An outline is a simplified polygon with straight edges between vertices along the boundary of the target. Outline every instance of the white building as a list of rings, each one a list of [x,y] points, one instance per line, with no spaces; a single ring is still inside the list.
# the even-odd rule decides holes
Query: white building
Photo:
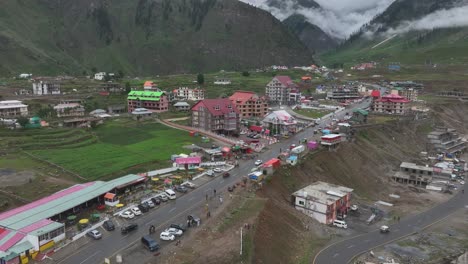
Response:
[[[204,100],[205,98],[205,90],[203,89],[197,88],[191,89],[187,87],[180,87],[177,89],[173,90],[173,94],[176,99],[186,100],[191,101],[197,101]]]
[[[225,78],[224,77],[220,78],[216,78],[216,80],[214,82],[215,85],[229,85],[231,84],[231,80],[229,78]]]
[[[32,74],[30,73],[23,73],[19,75],[19,78],[24,79],[26,79],[32,77]]]
[[[337,216],[346,216],[351,205],[350,200],[353,189],[328,183],[318,181],[304,188],[299,190],[292,194],[294,198],[294,205],[296,209],[324,224],[330,224],[337,219]]]
[[[56,83],[47,82],[41,81],[37,81],[39,82],[33,82],[33,94],[36,95],[60,95],[61,93],[60,88],[60,84]]]
[[[63,103],[55,106],[54,105],[54,109],[57,113],[57,117],[73,117],[84,116],[85,110],[83,106],[81,104],[77,103]]]
[[[105,76],[106,76],[106,72],[98,72],[100,73],[95,73],[94,78],[96,80],[104,80]]]
[[[27,116],[28,114],[28,106],[17,100],[9,100],[7,101],[0,101],[0,116],[3,117],[14,117]]]
[[[271,131],[275,134],[284,134],[295,133],[297,128],[297,120],[292,116],[284,110],[277,110],[279,111],[274,111],[269,114],[262,120],[263,126],[270,130]]]
[[[285,104],[296,103],[300,99],[301,95],[296,86],[293,82],[289,76],[276,76],[266,85],[266,95],[269,99],[272,102],[280,104]]]

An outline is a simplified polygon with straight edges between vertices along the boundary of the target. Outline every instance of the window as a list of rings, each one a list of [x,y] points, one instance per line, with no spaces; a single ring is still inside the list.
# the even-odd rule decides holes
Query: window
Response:
[[[220,110],[220,106],[218,105],[217,105],[213,108],[216,110]]]
[[[415,173],[416,173],[416,169],[412,169],[412,172]]]
[[[232,109],[232,106],[230,105],[227,106],[228,109]]]
[[[299,205],[305,206],[303,205],[305,205],[305,201],[301,200],[300,202],[299,200]]]

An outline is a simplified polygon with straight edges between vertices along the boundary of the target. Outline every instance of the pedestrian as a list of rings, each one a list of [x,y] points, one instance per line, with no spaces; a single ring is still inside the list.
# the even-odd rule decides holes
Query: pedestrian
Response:
[[[187,220],[187,226],[190,227],[191,227],[191,225],[190,220]]]
[[[232,194],[229,194],[230,198],[231,200],[233,196],[232,195]]]
[[[223,199],[220,195],[219,198],[220,204],[224,203],[223,202]]]
[[[216,189],[213,190],[214,194],[215,196],[216,194]]]
[[[462,189],[462,194],[464,194],[464,189]]]
[[[207,214],[208,218],[211,217],[211,212],[209,210]]]
[[[400,222],[400,216],[397,216],[397,221]]]

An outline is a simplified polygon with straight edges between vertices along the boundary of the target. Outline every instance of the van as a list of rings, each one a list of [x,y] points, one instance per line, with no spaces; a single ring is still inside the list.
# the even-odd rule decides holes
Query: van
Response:
[[[172,200],[176,199],[176,194],[173,190],[169,189],[165,190],[165,194],[169,197],[168,198]]]
[[[160,246],[159,245],[153,238],[148,235],[146,235],[142,237],[141,241],[146,248],[148,248],[148,250],[153,251],[151,252],[158,250]]]
[[[341,228],[347,229],[347,225],[345,221],[339,220],[334,220],[333,222],[333,226],[335,226]]]

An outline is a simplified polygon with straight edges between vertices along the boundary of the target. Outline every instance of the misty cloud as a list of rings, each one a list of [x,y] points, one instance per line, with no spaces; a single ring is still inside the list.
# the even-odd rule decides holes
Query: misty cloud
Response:
[[[283,20],[295,13],[304,15],[309,22],[316,25],[329,35],[338,39],[344,39],[361,28],[363,25],[371,20],[377,15],[383,12],[394,0],[314,0],[323,8],[295,8],[294,0],[284,0],[280,9],[273,7],[267,5],[268,0],[240,0],[251,4],[270,12],[279,19]]]
[[[455,7],[450,9],[445,9],[434,12],[418,20],[402,22],[398,27],[391,29],[386,32],[387,35],[392,35],[405,33],[410,31],[419,30],[430,30],[440,28],[463,27],[468,26],[468,6],[463,6],[459,7]]]

